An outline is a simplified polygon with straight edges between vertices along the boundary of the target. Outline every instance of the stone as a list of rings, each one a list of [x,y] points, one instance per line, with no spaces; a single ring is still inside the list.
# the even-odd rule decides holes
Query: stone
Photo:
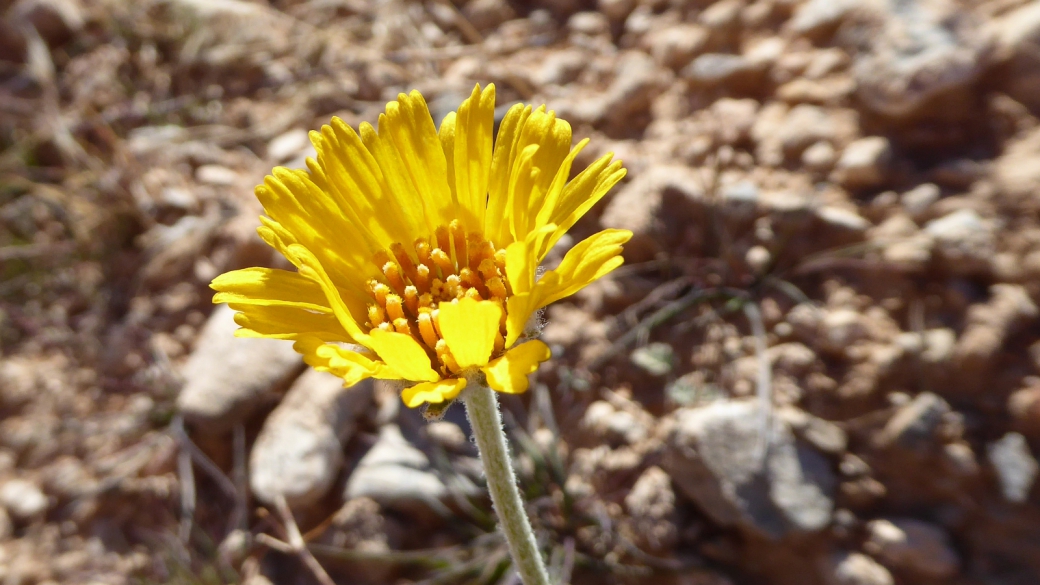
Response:
[[[572,121],[577,120],[592,123],[605,123],[621,127],[630,126],[633,116],[643,116],[648,112],[653,101],[667,88],[671,81],[671,72],[659,66],[652,57],[641,51],[623,51],[617,58],[612,82],[602,94],[589,96],[583,95],[579,100],[569,103],[559,103],[557,110],[561,117]]]
[[[941,191],[940,187],[933,183],[924,183],[904,193],[900,196],[900,200],[905,211],[912,216],[917,217],[927,211],[930,206],[940,199]]]
[[[582,420],[582,427],[589,430],[595,436],[611,444],[617,445],[638,443],[650,435],[650,430],[645,423],[632,413],[624,410],[619,410],[608,401],[595,401],[588,408]]]
[[[934,239],[936,244],[935,248],[940,257],[946,260],[948,266],[958,274],[963,275],[977,274],[988,269],[989,261],[996,252],[996,231],[993,222],[984,220],[972,209],[960,209],[925,224],[924,231]]]
[[[990,299],[986,302],[972,305],[967,311],[965,328],[954,350],[954,356],[962,365],[974,368],[987,363],[1003,346],[1005,342],[1011,335],[1032,323],[1040,314],[1040,310],[1032,300],[1026,288],[1021,285],[1007,284],[997,284],[990,287]]]
[[[1040,3],[1029,2],[1002,15],[991,23],[995,34],[998,54],[1006,63],[1007,70],[1004,79],[1008,95],[1032,109],[1040,108],[1040,57],[1036,53],[1035,48],[1040,42]]]
[[[871,226],[870,222],[854,211],[843,207],[831,206],[823,206],[815,210],[817,217],[827,226],[844,231],[858,234],[862,234]]]
[[[5,541],[13,535],[14,531],[14,526],[9,514],[4,506],[0,506],[0,542]]]
[[[934,433],[942,421],[944,416],[952,410],[944,399],[931,392],[923,392],[907,403],[901,406],[874,439],[875,445],[884,449],[896,445],[910,449],[918,449],[930,444]]]
[[[891,569],[907,571],[930,579],[947,579],[958,573],[960,562],[950,543],[948,534],[941,528],[930,523],[910,518],[874,519],[867,526],[867,541],[864,546],[866,550],[877,557],[885,565]]]
[[[680,71],[680,75],[692,85],[704,87],[732,86],[736,89],[746,89],[756,83],[763,72],[762,66],[741,55],[717,53],[707,53],[697,57]]]
[[[765,419],[757,401],[729,401],[721,400],[704,406],[683,408],[674,413],[666,441],[664,465],[677,487],[718,524],[738,527],[767,537],[779,538],[787,534],[819,531],[828,525],[832,515],[835,480],[830,464],[821,454],[808,446],[797,444],[787,424],[782,419],[774,419],[770,444],[764,455],[761,451]]]
[[[369,498],[386,507],[419,513],[446,513],[446,509],[441,501],[448,493],[445,484],[432,469],[427,455],[406,440],[396,424],[387,424],[382,427],[377,441],[362,458],[347,480],[343,499]]]
[[[591,36],[595,36],[609,33],[610,29],[610,23],[608,18],[604,15],[598,12],[592,11],[583,11],[574,14],[567,20],[567,28],[572,32]]]
[[[887,166],[892,156],[891,146],[887,138],[878,136],[860,138],[845,147],[835,166],[835,174],[839,182],[848,188],[863,188],[875,186],[885,181],[886,177]]]
[[[267,150],[268,159],[276,163],[281,163],[294,158],[300,153],[307,149],[310,145],[308,133],[305,129],[298,128],[287,131],[272,139],[268,145]]]
[[[999,440],[989,444],[987,448],[988,457],[996,472],[1003,497],[1010,502],[1018,504],[1026,503],[1040,469],[1036,460],[1031,453],[1025,438],[1019,433],[1011,432],[1006,434]]]
[[[501,24],[516,17],[515,12],[507,0],[472,0],[464,4],[463,14],[478,31],[489,31],[497,27]]]
[[[990,42],[980,30],[974,16],[966,11],[959,11],[953,3],[924,0],[905,2],[901,0],[880,0],[872,11],[872,17],[855,37],[867,47],[855,56],[851,68],[857,83],[857,93],[866,106],[881,114],[896,118],[904,118],[920,114],[922,107],[934,99],[968,87],[982,72]]]
[[[1040,166],[1034,163],[1040,156],[1040,127],[1028,131],[1007,141],[1002,154],[992,164],[992,175],[999,190],[1010,199],[1017,201],[1030,202],[1040,190]]]
[[[625,497],[624,502],[629,515],[637,545],[644,550],[657,551],[666,550],[674,546],[678,538],[678,528],[676,524],[676,498],[671,485],[671,478],[664,470],[656,466],[651,466],[642,473]]]
[[[239,179],[239,174],[233,170],[221,165],[213,164],[202,165],[196,169],[195,176],[198,181],[202,183],[219,186],[230,186],[235,184]]]
[[[829,572],[823,576],[828,585],[894,585],[893,575],[883,566],[869,556],[859,552],[851,552],[845,551],[831,556],[828,563]]]
[[[663,66],[676,70],[680,70],[688,64],[704,49],[709,35],[707,29],[698,25],[684,23],[667,27],[649,36],[649,51],[656,61]]]
[[[854,0],[810,0],[797,6],[791,19],[786,23],[785,28],[795,34],[814,39],[822,40],[831,35],[846,17],[862,4]]]
[[[837,152],[830,142],[821,140],[814,143],[803,152],[801,157],[802,163],[808,169],[819,172],[826,172],[830,171],[837,159]]]
[[[287,387],[289,383],[303,368],[302,358],[292,348],[292,343],[282,340],[255,338],[236,338],[233,333],[238,327],[234,320],[234,311],[225,305],[220,305],[214,311],[200,333],[194,350],[182,369],[181,375],[185,381],[177,400],[177,407],[186,420],[205,432],[216,434],[227,432],[236,424],[244,420],[269,397]]]
[[[22,479],[11,479],[0,485],[0,507],[5,508],[16,520],[27,521],[39,516],[46,511],[49,506],[49,502],[47,497],[36,483]]]
[[[588,61],[588,57],[584,52],[574,49],[566,49],[555,51],[546,56],[540,67],[533,72],[531,80],[541,85],[559,85],[574,81],[585,67]]]
[[[597,0],[597,8],[613,22],[623,22],[632,12],[636,8],[637,0]]]
[[[325,372],[309,370],[298,377],[281,402],[266,419],[252,448],[250,459],[250,486],[257,498],[266,503],[274,503],[279,495],[284,496],[291,506],[309,505],[324,497],[339,475],[343,461],[343,446],[353,434],[358,417],[364,415],[372,404],[373,386],[369,379],[349,388],[344,388],[342,379]]]

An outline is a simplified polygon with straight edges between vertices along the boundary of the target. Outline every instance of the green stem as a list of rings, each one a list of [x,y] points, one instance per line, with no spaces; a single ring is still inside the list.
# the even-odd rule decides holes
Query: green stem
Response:
[[[493,505],[498,517],[516,569],[524,585],[549,585],[549,578],[521,498],[512,466],[497,400],[492,390],[484,384],[471,379],[464,395],[464,401],[483,465]]]

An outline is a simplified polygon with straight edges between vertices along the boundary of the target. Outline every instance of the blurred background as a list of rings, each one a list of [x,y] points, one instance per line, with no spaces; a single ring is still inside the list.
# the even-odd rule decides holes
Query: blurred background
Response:
[[[526,395],[505,399],[506,420],[530,511],[558,582],[700,585],[1023,585],[1040,583],[1040,322],[1040,2],[912,0],[280,0],[0,0],[0,584],[514,583],[461,407],[434,424],[401,405],[396,389],[366,383],[344,393],[335,378],[305,370],[288,342],[236,339],[228,309],[212,307],[208,282],[223,271],[248,266],[286,266],[255,234],[261,210],[251,191],[276,164],[299,168],[312,152],[306,134],[339,115],[351,126],[373,121],[397,92],[420,89],[438,122],[478,84],[496,83],[500,116],[512,102],[546,103],[590,141],[575,169],[610,150],[626,162],[628,178],[574,228],[569,245],[606,226],[633,230],[624,267],[549,311],[543,337],[554,350]]]

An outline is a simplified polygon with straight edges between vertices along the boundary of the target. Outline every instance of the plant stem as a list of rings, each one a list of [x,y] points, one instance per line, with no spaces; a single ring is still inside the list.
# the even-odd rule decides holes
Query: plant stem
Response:
[[[508,543],[508,547],[516,569],[524,585],[549,585],[549,578],[521,498],[512,466],[497,400],[492,390],[484,384],[470,378],[464,398],[467,414],[472,427],[485,473],[493,505]]]

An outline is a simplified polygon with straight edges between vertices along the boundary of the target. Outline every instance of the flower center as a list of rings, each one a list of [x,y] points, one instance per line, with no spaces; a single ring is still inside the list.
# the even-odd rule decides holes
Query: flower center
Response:
[[[440,302],[451,302],[464,297],[495,302],[502,308],[502,318],[495,341],[494,355],[501,353],[504,348],[506,298],[512,293],[505,275],[506,250],[494,247],[480,232],[465,233],[457,219],[435,230],[435,242],[421,237],[413,242],[414,256],[400,243],[391,244],[388,251],[379,251],[373,257],[385,277],[383,282],[373,279],[366,284],[373,301],[368,306],[368,327],[410,335],[425,349],[443,376],[451,376],[461,372],[440,332],[438,308]]]

